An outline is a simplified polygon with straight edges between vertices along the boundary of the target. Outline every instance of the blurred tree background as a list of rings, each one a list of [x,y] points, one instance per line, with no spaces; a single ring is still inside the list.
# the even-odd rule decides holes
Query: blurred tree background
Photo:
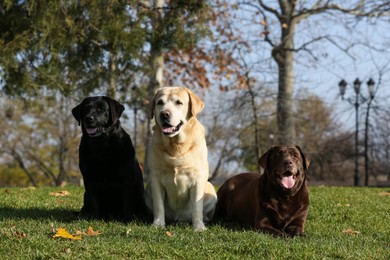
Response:
[[[341,29],[334,30],[334,34],[312,29],[317,26],[338,26],[353,34],[357,24],[388,23],[390,1],[346,1],[341,4],[336,1],[281,1],[270,4],[266,1],[217,0],[71,1],[22,1],[0,0],[0,139],[0,186],[29,186],[79,184],[81,176],[78,167],[78,148],[81,132],[71,114],[71,109],[87,95],[109,95],[127,106],[121,122],[132,138],[140,161],[146,160],[152,123],[149,116],[149,103],[156,89],[164,85],[184,85],[194,90],[206,102],[206,108],[200,115],[201,122],[206,126],[212,181],[217,184],[233,174],[243,171],[260,171],[256,160],[271,146],[280,143],[300,145],[311,160],[309,179],[313,183],[322,183],[352,185],[354,165],[354,133],[336,115],[339,111],[302,84],[302,76],[297,73],[294,65],[313,67],[319,64],[322,56],[321,45],[332,45],[341,50],[346,59],[359,59],[350,49],[356,45],[363,45],[374,53],[383,51],[373,46],[367,46],[365,39],[340,41],[338,33]],[[369,132],[370,185],[376,185],[390,178],[389,106],[379,101],[374,103]],[[378,65],[375,69],[377,78],[383,78],[390,63]],[[363,170],[363,131],[361,135],[359,164]]]

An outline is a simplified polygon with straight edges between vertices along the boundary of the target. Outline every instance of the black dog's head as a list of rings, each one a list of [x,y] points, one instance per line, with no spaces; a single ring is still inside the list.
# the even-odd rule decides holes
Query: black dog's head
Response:
[[[79,105],[72,109],[72,113],[74,117],[82,126],[83,132],[87,134],[91,137],[95,137],[99,136],[103,133],[105,133],[110,126],[116,123],[124,110],[124,106],[115,100],[111,98],[103,96],[99,96],[95,97],[88,97],[83,100]]]

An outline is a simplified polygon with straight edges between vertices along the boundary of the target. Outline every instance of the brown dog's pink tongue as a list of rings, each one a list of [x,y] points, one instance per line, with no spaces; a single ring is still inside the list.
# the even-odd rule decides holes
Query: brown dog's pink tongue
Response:
[[[295,182],[293,175],[287,177],[283,177],[282,180],[282,185],[286,188],[290,189],[291,188],[294,186]]]

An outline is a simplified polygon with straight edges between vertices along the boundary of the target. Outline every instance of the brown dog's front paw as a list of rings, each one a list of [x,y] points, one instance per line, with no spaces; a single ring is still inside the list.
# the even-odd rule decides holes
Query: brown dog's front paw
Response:
[[[290,235],[288,236],[295,237],[305,237],[306,235],[305,236],[304,231],[299,228],[298,229],[294,229],[286,230],[286,232]]]

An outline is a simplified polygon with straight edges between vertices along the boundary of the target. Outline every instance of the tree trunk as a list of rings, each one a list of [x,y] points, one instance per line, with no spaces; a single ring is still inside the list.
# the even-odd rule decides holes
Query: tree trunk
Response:
[[[256,158],[260,158],[261,153],[260,148],[260,139],[259,141],[260,136],[258,126],[258,116],[255,100],[255,94],[253,91],[249,81],[249,76],[247,73],[247,85],[249,89],[249,92],[251,99],[252,112],[254,124],[254,128],[255,144],[254,150]],[[258,164],[257,163],[257,168],[259,173],[262,171],[261,166]]]
[[[151,39],[151,48],[150,63],[152,70],[151,69],[150,79],[148,87],[148,98],[150,107],[154,96],[155,92],[158,88],[163,86],[163,75],[164,61],[160,45],[158,39]],[[148,178],[148,167],[147,163],[151,144],[152,134],[152,118],[148,117],[147,122],[147,129],[145,153],[144,162],[144,175]],[[152,0],[152,5],[156,10],[157,14],[156,15],[152,22],[153,30],[156,30],[157,25],[162,18],[162,14],[163,0]]]
[[[115,98],[117,86],[117,65],[116,56],[114,53],[110,52],[109,54],[110,62],[110,82],[109,86],[107,90],[107,96],[114,98]]]
[[[289,51],[285,60],[284,64],[278,64],[279,70],[278,90],[277,103],[277,115],[278,137],[280,144],[293,144],[295,139],[295,128],[293,114],[293,96],[294,86],[293,63],[293,52]]]
[[[66,143],[63,138],[60,137],[60,143],[58,149],[58,163],[59,173],[56,179],[55,180],[55,186],[61,186],[64,182],[66,179],[67,175],[65,167],[65,161],[66,154],[68,150],[66,146]]]
[[[14,159],[18,164],[19,166],[27,176],[29,180],[34,187],[38,187],[37,183],[32,174],[25,165],[22,158],[21,157],[16,151],[17,150],[11,150],[10,153],[10,155],[12,155]]]
[[[295,143],[295,129],[293,113],[294,109],[293,103],[294,81],[294,41],[295,25],[292,20],[288,23],[282,22],[282,28],[281,43],[272,50],[272,55],[278,66],[278,77],[279,75],[278,84],[277,109],[277,124],[278,140],[280,144],[287,145]]]

